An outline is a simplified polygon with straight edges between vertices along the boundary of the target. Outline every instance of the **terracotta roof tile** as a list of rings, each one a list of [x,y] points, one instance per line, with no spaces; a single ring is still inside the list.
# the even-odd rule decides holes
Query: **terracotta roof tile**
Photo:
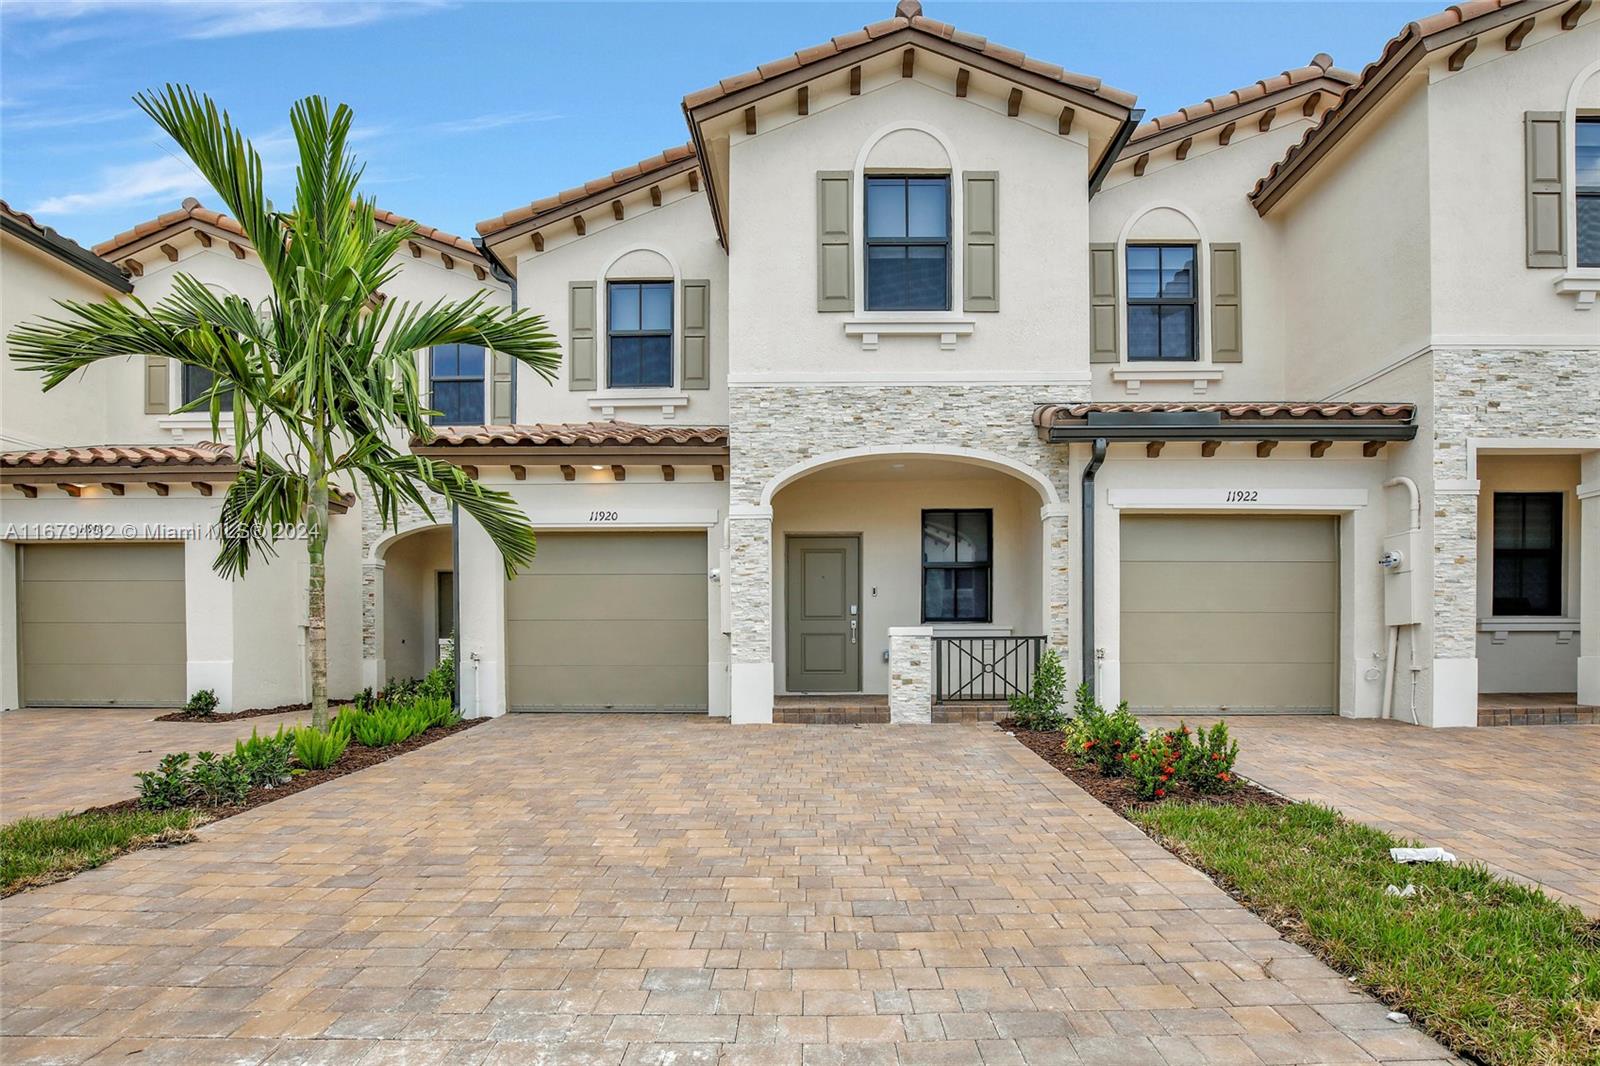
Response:
[[[699,447],[725,450],[729,441],[726,427],[674,427],[650,426],[618,421],[598,421],[581,423],[532,424],[447,428],[427,442],[413,440],[412,447],[497,447],[501,446],[572,447],[626,446],[631,447]]]
[[[495,217],[477,223],[476,230],[482,236],[487,236],[559,209],[575,201],[598,194],[654,172],[662,170],[692,158],[695,154],[692,143],[673,147],[631,166],[614,171],[608,176],[590,181],[581,186],[566,190],[552,197],[545,197]]]
[[[159,215],[94,246],[94,252],[104,257],[113,257],[130,245],[147,236],[191,220],[205,223],[243,239],[245,234],[241,225],[224,213],[206,208],[196,199],[191,197],[184,200],[180,208]],[[409,223],[415,227],[415,236],[451,248],[463,255],[478,259],[483,258],[471,241],[385,209],[374,208],[374,218],[379,224],[394,227]]]
[[[132,290],[116,266],[75,241],[66,237],[51,227],[42,225],[30,215],[12,208],[6,201],[0,198],[0,214],[35,237],[35,244],[99,281],[123,291]]]
[[[1070,420],[1086,418],[1090,413],[1137,413],[1220,412],[1225,420],[1282,420],[1286,419],[1408,421],[1415,416],[1415,405],[1410,403],[1348,402],[1308,402],[1274,401],[1266,402],[1219,401],[1215,402],[1100,402],[1041,405],[1035,409],[1034,424],[1041,428]]]
[[[1334,66],[1332,58],[1325,53],[1319,53],[1307,64],[1213,97],[1201,103],[1183,107],[1172,113],[1160,116],[1143,123],[1137,128],[1129,142],[1130,146],[1156,135],[1170,132],[1175,128],[1231,108],[1246,105],[1276,92],[1324,79],[1347,85],[1355,84],[1358,76],[1354,73]]]
[[[137,468],[153,466],[218,466],[235,464],[235,456],[227,446],[210,442],[191,445],[150,446],[146,445],[101,445],[52,448],[0,453],[0,469],[28,469],[74,467],[110,467]]]
[[[1030,58],[1018,50],[989,41],[982,36],[962,31],[948,24],[924,17],[917,0],[901,0],[894,17],[869,24],[861,29],[841,34],[822,44],[798,50],[790,57],[760,66],[757,70],[722,80],[718,85],[686,94],[683,101],[685,108],[691,110],[771,77],[827,59],[849,49],[909,28],[946,40],[1000,62],[1093,94],[1115,105],[1131,107],[1136,100],[1132,94],[1104,85],[1098,78],[1066,71],[1054,64]]]
[[[1263,195],[1310,145],[1328,135],[1328,131],[1340,122],[1353,103],[1371,93],[1379,73],[1415,42],[1509,7],[1524,6],[1532,13],[1554,6],[1557,0],[1474,0],[1470,2],[1452,5],[1444,10],[1407,24],[1399,33],[1387,42],[1379,58],[1366,66],[1334,106],[1326,111],[1318,123],[1306,131],[1297,143],[1289,147],[1284,157],[1272,165],[1266,176],[1259,180],[1249,195],[1252,201],[1259,201]]]

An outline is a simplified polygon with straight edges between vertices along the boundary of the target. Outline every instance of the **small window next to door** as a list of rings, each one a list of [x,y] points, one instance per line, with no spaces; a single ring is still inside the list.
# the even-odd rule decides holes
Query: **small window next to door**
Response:
[[[438,571],[437,575],[436,596],[437,641],[449,640],[453,649],[456,635],[454,581],[454,574],[450,571]]]
[[[1562,553],[1561,540],[1563,497],[1559,492],[1493,494],[1493,612],[1495,616],[1553,616],[1562,614]]]
[[[924,622],[991,622],[992,512],[988,510],[925,510],[922,517],[922,559],[923,571],[922,616]]]

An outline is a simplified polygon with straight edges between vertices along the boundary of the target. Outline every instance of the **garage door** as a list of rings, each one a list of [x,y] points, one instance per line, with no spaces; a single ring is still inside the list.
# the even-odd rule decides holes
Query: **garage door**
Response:
[[[178,544],[63,544],[22,546],[19,551],[18,600],[20,689],[25,706],[180,706],[186,699],[186,653],[183,546]]]
[[[1338,582],[1337,527],[1334,518],[1301,516],[1128,516],[1121,521],[1121,675],[1124,696],[1135,710],[1258,711],[1332,713],[1338,704],[1336,675]]]
[[[514,710],[705,710],[707,706],[707,552],[705,534],[649,533],[540,533],[534,567],[510,581],[507,593],[507,629],[510,703]]]

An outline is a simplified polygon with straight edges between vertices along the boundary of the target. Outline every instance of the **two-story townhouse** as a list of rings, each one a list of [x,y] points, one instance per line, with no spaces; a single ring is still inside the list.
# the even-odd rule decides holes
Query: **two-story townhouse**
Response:
[[[1568,693],[1600,705],[1600,329],[1589,310],[1600,283],[1600,22],[1587,0],[1483,0],[1407,26],[1360,75],[1326,57],[1145,123],[1133,96],[924,16],[915,0],[903,0],[892,17],[686,96],[689,144],[479,224],[482,262],[509,279],[509,299],[547,314],[567,356],[554,390],[529,372],[486,375],[483,425],[462,413],[425,447],[517,497],[541,534],[536,564],[509,581],[482,532],[418,520],[362,542],[367,677],[412,671],[393,635],[426,630],[428,589],[408,574],[451,566],[468,714],[540,709],[700,709],[741,722],[805,719],[824,707],[903,722],[958,717],[1025,684],[1043,648],[1055,647],[1103,699],[1148,711],[1334,713],[1450,726],[1476,723],[1480,692]],[[407,558],[431,538],[434,564]]]
[[[0,458],[4,497],[3,608],[7,618],[2,706],[174,705],[202,687],[216,691],[224,710],[302,702],[310,689],[306,666],[306,559],[302,542],[287,541],[234,582],[212,571],[221,501],[238,468],[226,416],[216,441],[209,412],[183,410],[209,384],[160,356],[101,362],[49,393],[41,393],[37,376],[6,359],[2,414],[7,450]],[[390,676],[418,676],[434,665],[455,614],[449,509],[437,509],[433,520],[408,512],[400,530],[385,532],[368,502],[347,494],[335,508],[328,551],[329,692],[345,698]],[[179,273],[255,303],[267,298],[270,284],[241,228],[230,218],[192,200],[87,250],[4,208],[4,328],[54,314],[56,301],[133,297],[153,306],[169,294]],[[413,303],[467,298],[481,290],[503,304],[510,290],[470,241],[419,225],[384,296]],[[419,366],[442,424],[511,420],[508,362],[463,345],[419,354]],[[380,226],[410,221],[379,210]]]

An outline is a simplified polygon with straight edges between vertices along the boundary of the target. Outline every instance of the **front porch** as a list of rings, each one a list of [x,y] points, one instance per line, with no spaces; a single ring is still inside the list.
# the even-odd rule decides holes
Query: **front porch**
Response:
[[[862,725],[891,723],[889,697],[876,695],[823,695],[801,696],[786,695],[775,697],[772,722],[780,724]],[[1011,715],[1009,704],[1002,700],[962,702],[933,702],[930,708],[930,724],[990,724]]]
[[[1482,726],[1581,724],[1600,724],[1600,706],[1580,704],[1576,692],[1548,692],[1520,693],[1481,693],[1478,702],[1477,725]]]

